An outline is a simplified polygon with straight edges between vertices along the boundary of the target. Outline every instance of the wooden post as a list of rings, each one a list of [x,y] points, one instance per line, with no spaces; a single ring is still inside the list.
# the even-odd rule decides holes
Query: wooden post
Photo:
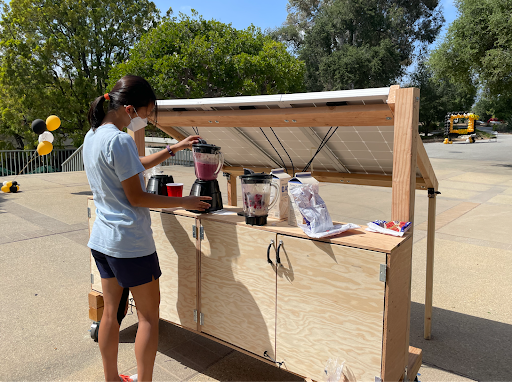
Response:
[[[403,221],[409,221],[414,225],[414,212],[416,181],[417,153],[417,135],[419,120],[419,105],[420,93],[418,88],[406,88],[402,89],[396,89],[393,158],[392,191],[392,220]],[[410,323],[412,267],[410,267],[408,273],[401,277],[408,277],[409,285],[405,291],[407,295],[403,302],[407,305],[404,313],[406,325],[403,347],[403,367],[404,373],[408,363],[409,349]],[[412,260],[412,246],[408,255]]]
[[[424,339],[431,339],[432,310],[433,284],[434,253],[435,241],[436,205],[436,194],[434,189],[429,189],[428,212],[427,244],[426,278],[425,302],[424,325]]]
[[[416,137],[418,129],[419,117],[419,89],[415,88],[396,89],[395,116],[393,158],[392,197],[392,220],[407,221],[413,222],[415,197],[417,154],[417,142]]]
[[[141,157],[145,156],[145,129],[141,129],[135,132],[128,130],[128,134],[133,138],[137,146],[138,150],[139,157]]]
[[[233,174],[229,173],[227,179],[227,185],[228,201],[228,205],[233,206],[237,206],[237,187],[236,180],[237,176]]]

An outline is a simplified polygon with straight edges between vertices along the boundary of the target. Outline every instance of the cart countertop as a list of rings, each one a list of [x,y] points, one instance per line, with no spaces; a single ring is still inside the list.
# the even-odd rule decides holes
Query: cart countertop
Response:
[[[291,236],[304,238],[359,248],[381,252],[389,253],[404,242],[412,237],[412,233],[408,232],[402,237],[397,237],[366,231],[366,226],[361,226],[361,228],[350,230],[333,237],[322,239],[309,238],[299,227],[289,226],[287,220],[284,221],[275,219],[269,217],[267,226],[250,226],[250,227],[280,234]],[[236,214],[195,213],[180,208],[170,209],[150,209],[153,211],[191,217],[237,225],[246,226],[244,217],[235,213],[243,210],[239,207],[224,206],[224,211],[230,211]],[[333,222],[336,224],[345,224],[338,222]]]

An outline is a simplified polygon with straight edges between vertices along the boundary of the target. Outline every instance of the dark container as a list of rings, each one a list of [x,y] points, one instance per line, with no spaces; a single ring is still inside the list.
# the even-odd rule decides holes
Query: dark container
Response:
[[[166,184],[169,183],[174,183],[173,177],[169,175],[153,175],[149,180],[146,188],[148,193],[168,196]]]

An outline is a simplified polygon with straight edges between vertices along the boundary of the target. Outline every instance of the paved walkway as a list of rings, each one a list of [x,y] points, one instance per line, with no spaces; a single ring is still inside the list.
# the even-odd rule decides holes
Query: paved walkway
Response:
[[[508,360],[512,351],[512,278],[512,238],[509,218],[512,214],[512,160],[486,161],[443,159],[443,150],[453,150],[456,145],[426,144],[439,180],[441,194],[438,199],[432,340],[423,341],[423,312],[426,239],[427,195],[424,191],[417,191],[413,264],[411,344],[425,351],[420,381],[468,380],[509,381],[512,374],[512,365]],[[102,364],[97,344],[90,339],[87,294],[90,289],[86,198],[90,193],[84,172],[59,174],[41,174],[18,177],[22,192],[15,194],[0,194],[0,278],[2,282],[0,325],[1,380],[102,380]],[[167,323],[161,322],[160,344],[155,367],[155,380],[231,381],[268,381],[301,380],[295,376]],[[321,192],[330,209],[333,219],[363,224],[374,219],[388,219],[391,211],[391,194],[389,189],[345,185],[323,184]],[[119,356],[120,372],[136,373],[133,347],[137,324],[135,314],[130,314],[123,323]],[[177,167],[165,169],[189,188],[194,179],[193,168]],[[226,182],[221,182],[224,194]]]

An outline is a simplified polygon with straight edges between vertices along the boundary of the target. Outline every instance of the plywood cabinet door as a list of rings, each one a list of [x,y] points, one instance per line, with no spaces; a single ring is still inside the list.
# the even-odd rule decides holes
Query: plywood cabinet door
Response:
[[[198,255],[196,247],[196,239],[193,238],[192,227],[195,223],[195,219],[191,217],[185,217],[162,212],[151,211],[152,229],[162,273],[160,280],[161,301],[160,306],[160,317],[165,320],[194,330],[198,329],[194,319],[194,312],[197,308],[197,267]]]
[[[201,242],[201,293],[200,308],[204,320],[201,331],[230,343],[262,357],[266,351],[271,358],[275,357],[275,324],[276,278],[275,267],[267,262],[267,250],[271,240],[276,240],[276,234],[249,227],[203,220],[204,238]],[[275,250],[271,247],[271,257],[275,261]]]
[[[315,380],[324,380],[324,368],[329,358],[337,358],[343,361],[350,367],[358,381],[368,381],[381,376],[381,366],[385,283],[379,280],[380,264],[386,264],[386,254],[322,242],[278,235],[277,242],[283,242],[279,253],[282,265],[277,272],[277,310],[276,351],[277,361],[284,362],[284,367],[293,372]]]

